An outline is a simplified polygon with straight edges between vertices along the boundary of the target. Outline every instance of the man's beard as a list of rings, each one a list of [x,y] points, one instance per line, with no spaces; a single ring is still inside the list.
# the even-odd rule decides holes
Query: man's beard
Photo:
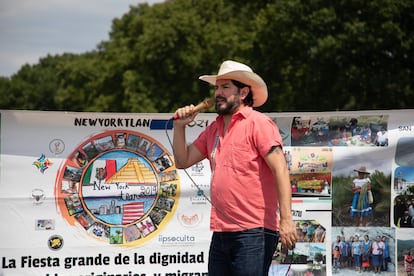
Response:
[[[223,97],[216,97],[216,103],[215,105],[216,113],[220,115],[229,115],[233,114],[236,109],[240,106],[239,95],[236,95],[235,99],[232,101],[231,102],[227,101],[227,99]],[[220,99],[224,101],[225,102],[225,106],[222,108],[219,107],[221,102],[217,101],[217,99]]]

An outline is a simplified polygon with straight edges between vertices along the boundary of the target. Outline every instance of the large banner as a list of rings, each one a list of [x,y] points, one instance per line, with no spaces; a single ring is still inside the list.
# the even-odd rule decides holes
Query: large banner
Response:
[[[205,160],[186,170],[176,169],[172,153],[172,129],[171,114],[143,114],[12,111],[0,110],[1,121],[0,132],[1,153],[0,158],[0,275],[59,275],[186,276],[207,275],[208,252],[211,233],[209,229],[210,203],[210,164]],[[414,249],[413,225],[414,207],[414,111],[410,110],[298,113],[267,113],[279,127],[284,143],[284,150],[290,174],[293,197],[292,213],[297,227],[299,242],[294,250],[286,250],[278,246],[269,275],[348,275],[358,270],[374,272],[373,249],[378,243],[377,236],[386,246],[381,254],[381,271],[383,275],[405,275],[404,257]],[[360,170],[368,171],[372,192],[363,212],[361,202],[357,202],[352,186]],[[188,141],[194,140],[215,118],[217,114],[199,114],[194,122],[187,127]],[[363,248],[372,248],[368,263],[359,267],[352,253],[357,238],[362,250],[359,261],[364,262]],[[336,245],[341,252],[338,264],[332,257]],[[367,217],[354,216],[366,211]]]

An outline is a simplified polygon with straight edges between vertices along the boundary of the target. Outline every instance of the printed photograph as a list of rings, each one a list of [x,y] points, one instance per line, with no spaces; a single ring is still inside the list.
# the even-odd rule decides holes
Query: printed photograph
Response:
[[[387,129],[388,115],[380,116],[357,116],[353,117],[345,116],[332,116],[328,117],[316,116],[308,116],[294,117],[291,129],[291,146],[356,146],[360,147],[365,146],[388,146],[388,131]]]
[[[93,142],[89,142],[83,146],[82,149],[84,151],[87,156],[88,160],[90,160],[97,156],[99,153],[99,152],[96,148],[92,143]]]
[[[302,243],[297,243],[295,248],[292,250],[287,250],[281,247],[280,242],[278,245],[269,271],[269,275],[326,275],[326,243],[318,243],[304,242]]]
[[[332,242],[331,246],[332,258],[332,274],[339,275],[351,275],[354,273],[370,274],[395,275],[396,268],[395,266],[396,262],[394,253],[396,244],[395,229],[388,227],[332,227]]]
[[[37,219],[35,222],[35,230],[54,230],[55,228],[55,220],[53,219]]]
[[[399,139],[398,139],[396,148],[395,159],[395,163],[400,166],[410,167],[414,167],[414,155],[412,154],[414,151],[414,137],[403,137]]]
[[[398,275],[410,276],[414,274],[414,264],[413,260],[414,256],[414,242],[412,230],[404,229],[400,229],[402,230],[398,230],[397,254],[397,265]]]
[[[400,194],[394,198],[393,215],[394,221],[394,225],[399,228],[414,228],[414,195],[412,194]]]
[[[347,150],[343,152],[335,151],[335,161],[333,166],[332,187],[332,226],[361,226],[363,227],[372,226],[390,227],[391,195],[391,162],[389,149],[377,151],[372,155],[369,149],[360,149],[353,152]]]
[[[133,134],[129,134],[128,137],[126,147],[131,150],[137,150],[139,144],[140,138],[139,136]]]
[[[289,171],[292,191],[292,195],[295,197],[331,197],[332,166],[333,158],[332,148],[326,147],[317,148],[307,147],[293,147],[291,148],[285,148],[284,151],[285,157]]]
[[[394,172],[394,191],[398,194],[405,195],[410,194],[414,194],[414,166],[409,166],[411,167],[397,167]]]
[[[115,147],[114,142],[112,136],[109,135],[104,137],[99,138],[94,141],[94,144],[97,150],[103,152],[101,151],[106,151],[114,148]]]

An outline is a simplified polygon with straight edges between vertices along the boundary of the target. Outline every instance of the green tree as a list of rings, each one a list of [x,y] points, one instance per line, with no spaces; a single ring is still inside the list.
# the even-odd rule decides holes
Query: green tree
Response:
[[[13,96],[10,89],[11,83],[10,79],[5,77],[0,77],[0,109],[10,109],[12,104],[12,100]]]
[[[157,112],[171,112],[183,104],[195,103],[201,99],[210,95],[209,86],[200,82],[197,78],[200,74],[216,72],[219,63],[226,58],[231,58],[240,53],[244,48],[248,48],[250,43],[241,30],[238,17],[234,16],[233,12],[234,6],[222,0],[204,1],[197,1],[177,0],[154,5],[150,9],[145,5],[131,8],[131,12],[118,19],[114,20],[110,40],[100,45],[101,50],[107,54],[108,61],[112,62],[121,56],[125,62],[121,67],[122,75],[122,89],[126,95],[124,106],[129,110],[137,111],[141,107],[146,108],[151,107],[151,111]],[[113,68],[115,71],[120,68]]]
[[[56,110],[53,99],[53,97],[58,87],[58,80],[55,73],[57,68],[62,60],[62,58],[58,56],[50,56],[40,59],[39,63],[34,65],[24,65],[18,72],[18,73],[11,77],[7,85],[0,86],[1,106],[8,109],[47,110]]]
[[[71,59],[66,61],[59,69],[57,73],[59,80],[59,87],[55,94],[55,102],[60,110],[85,111],[122,111],[117,102],[120,96],[116,89],[117,83],[115,80],[107,81],[107,73],[105,70],[106,63],[102,61],[100,52],[90,52],[82,55],[72,55]]]
[[[266,79],[270,81],[270,86],[273,96],[266,106],[266,110],[300,110],[304,111],[377,109],[388,108],[409,108],[413,107],[413,62],[413,30],[410,26],[409,18],[413,19],[414,2],[397,0],[381,1],[318,1],[280,0],[260,12],[255,21],[257,32],[254,58],[262,63],[261,69]]]

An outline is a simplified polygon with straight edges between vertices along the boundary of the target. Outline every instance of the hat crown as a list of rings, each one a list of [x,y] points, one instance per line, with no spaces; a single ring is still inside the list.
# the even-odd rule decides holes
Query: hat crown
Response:
[[[232,72],[238,71],[242,71],[253,72],[253,71],[250,67],[246,65],[235,61],[227,60],[228,61],[224,61],[220,67],[218,73],[219,76],[222,75]]]

